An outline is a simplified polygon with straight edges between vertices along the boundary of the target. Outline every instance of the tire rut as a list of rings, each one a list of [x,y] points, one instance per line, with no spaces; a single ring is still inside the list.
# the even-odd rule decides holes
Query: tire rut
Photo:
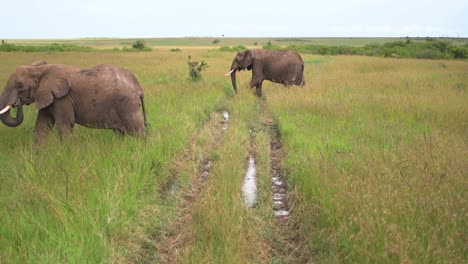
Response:
[[[272,209],[276,220],[272,222],[271,232],[275,233],[276,239],[269,239],[270,251],[271,260],[279,261],[281,263],[312,263],[311,256],[306,243],[306,239],[300,234],[298,226],[293,219],[294,197],[294,193],[289,190],[287,183],[287,170],[283,167],[283,162],[286,156],[281,140],[281,134],[278,125],[273,116],[267,109],[266,101],[264,100],[261,105],[260,112],[263,128],[268,131],[270,138],[270,145],[269,149],[270,155],[270,171],[272,202],[273,204]]]
[[[257,197],[257,185],[256,172],[257,168],[256,167],[254,146],[255,144],[255,136],[253,130],[254,129],[250,129],[249,157],[247,161],[248,164],[245,177],[244,178],[244,182],[242,186],[242,191],[245,203],[248,208],[251,208],[255,206]]]
[[[203,189],[204,183],[209,176],[213,166],[215,165],[210,155],[222,145],[222,138],[228,127],[229,121],[229,114],[226,109],[219,112],[212,112],[209,119],[199,128],[190,141],[189,145],[184,152],[174,159],[174,165],[170,170],[170,177],[160,189],[159,194],[162,199],[168,199],[174,196],[177,200],[177,211],[175,219],[169,226],[155,237],[151,238],[154,242],[141,249],[138,263],[177,263],[181,252],[191,243],[191,224],[192,220],[191,211],[192,205],[196,200],[198,195]],[[190,185],[186,187],[180,187],[178,184],[178,179],[183,168],[187,164],[196,164],[196,169],[192,168],[185,169],[191,174]]]

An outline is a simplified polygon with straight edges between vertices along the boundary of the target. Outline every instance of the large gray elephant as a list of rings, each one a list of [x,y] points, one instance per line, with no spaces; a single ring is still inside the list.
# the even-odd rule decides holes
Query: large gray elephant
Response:
[[[252,79],[249,85],[250,88],[256,87],[256,96],[262,96],[262,83],[265,79],[276,83],[280,83],[285,86],[294,85],[299,85],[301,86],[305,84],[304,75],[304,63],[300,55],[296,52],[287,50],[281,51],[273,51],[262,49],[255,49],[253,50],[247,50],[238,52],[231,65],[230,72],[226,73],[226,76],[231,76],[232,84],[235,92],[237,93],[236,75],[236,71],[245,70],[252,70]]]
[[[134,75],[125,69],[110,65],[100,65],[89,68],[81,68],[69,65],[53,64],[47,64],[44,60],[25,66],[19,66],[9,78],[0,98],[0,119],[6,126],[15,127],[21,124],[23,120],[23,112],[22,105],[34,103],[38,111],[34,132],[34,142],[39,145],[43,139],[51,130],[56,123],[59,136],[70,134],[75,123],[88,127],[95,128],[112,129],[119,134],[126,133],[136,135],[143,135],[146,127],[146,117],[143,90]],[[11,107],[18,107],[16,118],[10,115]],[[140,110],[140,104],[142,108],[142,114]]]

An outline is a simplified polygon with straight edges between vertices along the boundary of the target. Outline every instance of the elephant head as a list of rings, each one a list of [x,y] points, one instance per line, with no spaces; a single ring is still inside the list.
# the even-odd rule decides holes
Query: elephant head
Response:
[[[236,76],[236,71],[245,70],[245,69],[250,70],[252,69],[253,62],[254,60],[254,56],[253,52],[249,50],[244,50],[246,51],[242,51],[238,52],[231,65],[230,72],[226,73],[226,76],[231,76],[231,79],[234,91],[237,93]]]
[[[16,68],[15,72],[11,74],[3,91],[0,97],[0,119],[5,125],[13,127],[19,126],[23,121],[23,114],[22,105],[24,104],[28,105],[34,102],[37,108],[40,109],[46,107],[52,103],[54,98],[59,98],[67,94],[70,88],[70,84],[66,79],[55,76],[54,72],[43,66],[47,62],[40,61],[28,66],[20,66]],[[13,107],[18,107],[16,119],[10,115],[10,109]]]

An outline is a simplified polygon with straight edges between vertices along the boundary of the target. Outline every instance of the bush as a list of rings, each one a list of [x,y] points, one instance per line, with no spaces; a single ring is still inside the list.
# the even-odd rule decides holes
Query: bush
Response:
[[[3,41],[0,47],[0,51],[7,52],[55,52],[78,51],[85,52],[92,51],[96,50],[90,47],[81,46],[70,44],[60,44],[54,43],[47,45],[43,46],[21,45],[10,44]]]
[[[151,51],[151,48],[150,47],[146,47],[146,44],[144,40],[137,40],[132,44],[132,48],[138,50]]]
[[[183,51],[179,48],[173,48],[169,50],[172,52],[179,52]]]
[[[272,50],[278,50],[283,49],[280,46],[272,44],[271,41],[267,41],[269,42],[265,45],[263,45],[264,50],[265,49]]]
[[[230,46],[223,46],[218,49],[221,51],[240,51],[248,49],[246,47],[242,45],[237,45],[239,46],[228,47]]]
[[[214,39],[212,42],[212,44],[216,44],[220,42],[220,40],[218,39]]]
[[[137,40],[132,44],[132,48],[135,49],[139,49],[141,50],[145,48],[145,41],[143,40]]]
[[[467,43],[464,47],[462,46],[457,46],[451,45],[453,46],[448,47],[448,52],[450,52],[455,59],[467,59],[468,57],[468,45]]]
[[[191,57],[189,54],[188,58],[189,74],[189,78],[193,81],[197,81],[201,80],[202,76],[201,75],[202,71],[204,71],[209,67],[207,63],[206,62],[202,60],[200,64],[196,61],[191,61]]]
[[[398,41],[381,44],[372,43],[362,47],[344,46],[307,45],[291,45],[286,48],[302,53],[326,55],[355,55],[378,56],[400,58],[442,59],[468,59],[468,44],[462,45],[456,45],[452,43],[431,38],[430,38],[423,42],[415,42],[408,39],[405,41]],[[275,50],[277,46],[273,45],[269,42],[264,48]]]

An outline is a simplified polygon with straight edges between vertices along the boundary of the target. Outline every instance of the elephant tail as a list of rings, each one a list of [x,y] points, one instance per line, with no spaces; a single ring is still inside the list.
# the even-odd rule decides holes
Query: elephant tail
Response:
[[[141,102],[143,115],[144,119],[144,125],[146,129],[148,126],[146,115],[146,112],[144,102],[144,96],[142,93],[139,97]]]

